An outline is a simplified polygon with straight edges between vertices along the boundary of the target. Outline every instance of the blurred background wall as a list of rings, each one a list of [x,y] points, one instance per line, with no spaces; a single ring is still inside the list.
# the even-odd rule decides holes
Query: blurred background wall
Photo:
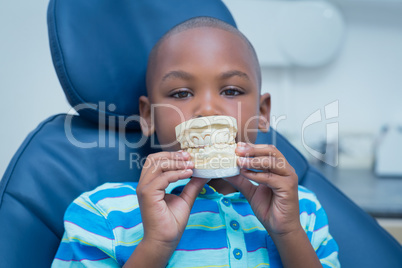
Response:
[[[70,107],[67,102],[54,70],[51,59],[47,33],[46,15],[48,0],[0,0],[0,130],[0,170],[1,178],[13,155],[27,135],[31,131],[43,120],[56,113],[67,113]]]

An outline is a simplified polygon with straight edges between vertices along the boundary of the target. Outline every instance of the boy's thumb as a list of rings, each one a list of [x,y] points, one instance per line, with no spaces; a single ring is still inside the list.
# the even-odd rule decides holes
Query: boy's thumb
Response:
[[[196,198],[203,188],[209,181],[208,179],[198,178],[193,177],[187,184],[180,195],[186,202],[189,206],[190,207],[192,207]]]

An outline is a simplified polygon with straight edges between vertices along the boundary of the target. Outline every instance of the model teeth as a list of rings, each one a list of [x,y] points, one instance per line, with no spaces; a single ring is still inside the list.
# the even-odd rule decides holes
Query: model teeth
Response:
[[[232,144],[216,144],[204,146],[195,147],[191,147],[185,148],[189,153],[207,153],[217,151],[226,151],[231,153],[236,147],[236,144],[234,143],[230,143]]]
[[[237,131],[237,124],[235,118],[226,116],[211,116],[192,119],[182,123],[176,127],[176,138],[180,143],[182,149],[190,153],[196,169],[212,169],[231,168],[237,166],[236,161],[237,157],[235,153],[236,144],[235,139]]]
[[[206,136],[205,134],[204,140],[204,144],[211,144],[211,138],[209,134],[207,134]]]
[[[185,130],[180,137],[182,141],[181,142],[181,148],[186,149],[191,147],[195,148],[198,147],[211,146],[217,144],[230,144],[235,143],[235,136],[233,133],[233,129],[227,128],[215,130],[208,129],[204,129],[200,131],[191,130]]]

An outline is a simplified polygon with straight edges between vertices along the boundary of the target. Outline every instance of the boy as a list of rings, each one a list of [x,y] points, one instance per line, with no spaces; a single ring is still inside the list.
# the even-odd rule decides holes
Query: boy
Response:
[[[74,266],[78,262],[89,267],[253,267],[339,267],[336,243],[329,234],[326,215],[313,193],[297,185],[297,176],[282,154],[273,145],[254,145],[257,133],[249,131],[257,129],[267,132],[270,113],[270,94],[260,95],[261,76],[257,57],[251,44],[237,29],[221,21],[206,17],[198,17],[185,22],[169,31],[155,46],[150,54],[147,73],[147,83],[148,97],[142,96],[140,100],[140,115],[145,119],[141,127],[144,134],[149,136],[156,132],[160,144],[164,146],[165,151],[148,156],[143,168],[139,183],[105,184],[90,192],[83,194],[70,205],[65,216],[65,234],[52,267]],[[235,117],[238,123],[237,149],[238,165],[242,168],[240,175],[224,179],[214,178],[209,180],[191,177],[194,165],[188,153],[179,151],[174,128],[184,120],[172,107],[176,107],[186,120],[197,117],[216,115],[225,115]],[[158,103],[153,115],[151,106]]]

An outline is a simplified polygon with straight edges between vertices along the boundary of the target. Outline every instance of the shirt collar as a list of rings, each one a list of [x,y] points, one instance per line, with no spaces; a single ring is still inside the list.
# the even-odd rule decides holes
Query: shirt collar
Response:
[[[207,184],[206,183],[204,187],[201,191],[198,196],[198,197],[209,198],[219,198],[225,196],[226,198],[233,199],[245,199],[244,195],[242,193],[238,192],[232,193],[225,195],[219,193],[212,187]],[[172,183],[166,188],[165,192],[169,194],[177,194],[177,195],[181,193],[184,187],[190,180],[189,178],[187,179],[179,180],[179,181]]]

